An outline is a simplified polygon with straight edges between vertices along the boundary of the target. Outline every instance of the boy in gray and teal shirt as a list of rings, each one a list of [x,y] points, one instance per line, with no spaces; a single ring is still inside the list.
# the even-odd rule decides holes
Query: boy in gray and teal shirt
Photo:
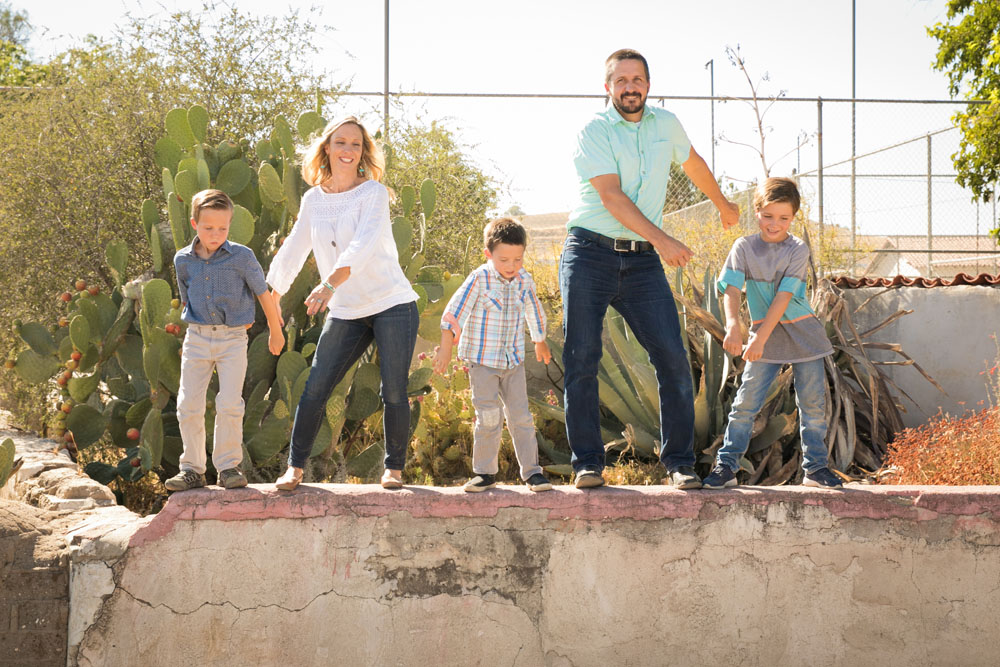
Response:
[[[806,295],[806,280],[809,261],[809,248],[804,242],[788,233],[789,226],[799,208],[800,198],[795,182],[785,178],[769,178],[757,192],[753,203],[761,233],[737,239],[718,278],[718,290],[724,293],[726,332],[723,347],[732,355],[742,355],[746,363],[714,469],[703,481],[704,489],[737,486],[736,474],[750,441],[754,420],[763,405],[771,385],[785,363],[792,365],[803,455],[804,485],[839,489],[841,482],[827,467],[825,402],[826,398],[825,357],[834,352],[824,327],[811,308]],[[752,324],[749,339],[744,349],[739,321],[741,290],[745,287]]]

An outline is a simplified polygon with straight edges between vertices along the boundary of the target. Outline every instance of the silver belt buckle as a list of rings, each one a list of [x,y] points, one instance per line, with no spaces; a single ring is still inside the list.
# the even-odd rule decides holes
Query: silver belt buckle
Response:
[[[615,237],[613,249],[617,252],[634,252],[636,242],[630,239],[616,238]]]

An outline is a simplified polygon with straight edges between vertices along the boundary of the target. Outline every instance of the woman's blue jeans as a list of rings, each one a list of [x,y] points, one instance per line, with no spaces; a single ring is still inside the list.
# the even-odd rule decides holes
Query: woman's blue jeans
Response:
[[[792,364],[796,400],[799,416],[804,469],[808,474],[828,465],[828,455],[825,439],[827,428],[825,413],[825,405],[827,389],[824,358]],[[768,392],[783,364],[758,361],[747,363],[742,374],[742,382],[732,405],[722,447],[717,456],[718,460],[735,472],[740,468],[739,461],[748,449],[755,418],[762,408]]]
[[[659,393],[659,415],[661,427],[660,460],[669,471],[694,464],[693,441],[694,409],[691,371],[680,333],[679,319],[674,299],[656,251],[620,253],[572,233],[566,239],[560,261],[559,275],[564,311],[564,349],[563,353],[566,426],[574,470],[602,470],[606,461],[600,426],[598,367],[603,350],[602,337],[603,321],[609,304],[619,312],[647,352],[656,374]]]
[[[309,377],[295,412],[289,460],[289,466],[304,468],[325,415],[327,402],[334,388],[374,340],[378,350],[381,376],[381,394],[384,405],[383,426],[385,437],[385,468],[399,470],[404,468],[410,419],[410,411],[407,393],[408,372],[414,349],[419,320],[416,302],[410,302],[395,306],[374,315],[354,320],[328,318],[318,341]]]

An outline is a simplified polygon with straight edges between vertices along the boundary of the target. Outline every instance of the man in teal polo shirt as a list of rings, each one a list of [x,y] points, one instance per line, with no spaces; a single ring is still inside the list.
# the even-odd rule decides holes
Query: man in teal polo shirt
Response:
[[[603,318],[609,305],[619,311],[649,355],[656,372],[659,392],[661,432],[660,459],[669,474],[669,483],[680,489],[700,488],[701,482],[693,467],[693,387],[674,302],[662,265],[685,266],[692,254],[684,244],[661,231],[662,218],[671,161],[680,163],[688,177],[719,209],[724,229],[738,222],[739,207],[725,198],[707,164],[693,149],[679,120],[667,110],[644,106],[649,89],[649,70],[645,58],[634,50],[618,50],[607,59],[605,88],[613,105],[595,116],[580,133],[574,163],[581,181],[580,203],[570,216],[559,272],[564,312],[564,378],[566,425],[578,489],[603,485],[604,445],[601,437],[597,372],[602,350]]]

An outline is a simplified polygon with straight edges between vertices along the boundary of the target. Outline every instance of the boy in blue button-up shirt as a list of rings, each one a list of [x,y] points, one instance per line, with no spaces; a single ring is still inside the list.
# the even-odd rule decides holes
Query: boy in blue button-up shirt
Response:
[[[269,326],[269,351],[277,356],[284,348],[284,338],[277,309],[269,294],[262,269],[249,247],[227,241],[234,206],[229,197],[220,190],[205,190],[193,196],[191,225],[197,232],[195,241],[175,254],[174,262],[183,308],[182,319],[189,325],[182,349],[180,388],[177,400],[177,414],[184,450],[179,462],[180,473],[164,482],[169,491],[180,491],[205,486],[206,440],[205,423],[206,393],[214,368],[219,377],[212,459],[222,486],[230,489],[244,486],[248,483],[238,467],[242,460],[242,425],[244,410],[242,391],[247,365],[247,330],[255,319],[254,296],[260,302]]]

